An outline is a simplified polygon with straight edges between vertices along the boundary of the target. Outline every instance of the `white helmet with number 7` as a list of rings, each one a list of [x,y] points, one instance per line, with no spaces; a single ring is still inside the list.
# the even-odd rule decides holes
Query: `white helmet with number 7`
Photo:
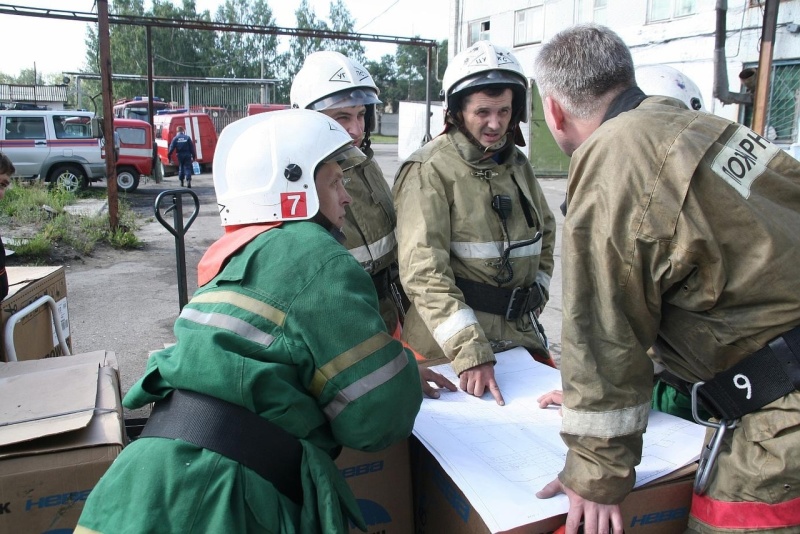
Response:
[[[365,160],[366,156],[357,148],[352,146],[352,138],[337,122],[323,114],[308,110],[294,109],[260,114],[238,120],[223,129],[217,143],[213,165],[213,179],[222,226],[311,219],[319,210],[319,201],[314,182],[314,173],[320,164],[335,160],[345,171]]]

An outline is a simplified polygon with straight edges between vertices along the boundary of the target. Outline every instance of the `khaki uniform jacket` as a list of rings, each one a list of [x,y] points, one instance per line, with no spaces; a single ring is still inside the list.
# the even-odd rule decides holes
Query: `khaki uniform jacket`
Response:
[[[345,172],[345,177],[350,179],[346,188],[353,200],[347,209],[345,223],[343,230],[346,240],[343,244],[370,275],[375,275],[397,262],[397,244],[395,236],[396,217],[390,189],[380,168],[373,158],[374,152],[366,147],[363,152],[369,157],[365,162]],[[398,311],[391,294],[387,293],[379,301],[380,309],[389,333],[393,333],[397,325]]]
[[[562,436],[570,449],[560,480],[583,497],[600,503],[619,503],[633,487],[650,405],[653,365],[646,352],[652,346],[655,360],[690,383],[714,377],[800,322],[800,163],[744,126],[706,113],[689,111],[670,98],[649,97],[637,107],[603,123],[572,155],[567,193],[568,209],[563,231],[563,290],[562,375],[564,395]],[[708,495],[718,500],[774,502],[800,496],[800,395],[795,392],[744,418],[728,442],[730,448],[720,456]]]
[[[450,360],[456,373],[495,360],[494,352],[518,345],[545,352],[526,314],[516,321],[508,321],[502,316],[476,311],[466,305],[462,291],[455,285],[455,277],[498,286],[492,277],[498,275],[501,255],[507,243],[500,217],[491,207],[493,195],[509,195],[512,200],[512,211],[507,223],[510,242],[514,244],[532,239],[539,230],[543,237],[534,244],[514,249],[511,254],[513,278],[502,287],[528,287],[537,281],[548,291],[553,269],[553,252],[555,240],[555,220],[527,159],[513,144],[505,150],[499,164],[492,158],[482,160],[483,154],[461,133],[454,129],[439,136],[411,155],[398,171],[393,191],[398,218],[397,230],[401,282],[412,304],[404,324],[403,336],[410,346],[430,360],[445,356]],[[521,194],[526,197],[534,223],[533,229],[528,225],[521,201]]]

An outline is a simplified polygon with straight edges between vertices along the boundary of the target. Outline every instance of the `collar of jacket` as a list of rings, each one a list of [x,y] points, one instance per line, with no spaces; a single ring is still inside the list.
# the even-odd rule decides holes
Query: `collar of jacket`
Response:
[[[632,110],[639,106],[647,97],[638,86],[634,86],[619,94],[611,103],[604,117],[602,123],[615,117],[624,112]]]
[[[365,167],[370,164],[373,160],[374,156],[374,150],[369,147],[360,146],[359,148],[363,153],[368,158],[351,169],[361,168]]]
[[[462,132],[455,128],[449,130],[446,134],[462,160],[470,166],[480,169],[489,169],[501,164],[512,164],[517,162],[516,158],[523,156],[512,142],[508,142],[504,148],[499,152],[500,156],[500,164],[490,154],[488,157],[487,154],[475,146]]]
[[[281,222],[270,223],[230,226],[226,226],[224,235],[210,246],[201,259],[198,265],[198,286],[201,287],[212,280],[222,269],[230,257],[260,234],[281,225]]]

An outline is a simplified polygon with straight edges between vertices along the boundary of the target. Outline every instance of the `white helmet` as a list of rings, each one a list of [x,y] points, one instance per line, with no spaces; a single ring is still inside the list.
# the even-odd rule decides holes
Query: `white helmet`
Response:
[[[650,95],[668,96],[682,101],[690,110],[705,110],[702,96],[698,87],[692,80],[673,67],[665,65],[638,66],[635,70],[637,85],[645,94]]]
[[[357,148],[352,146],[352,138],[337,122],[323,114],[307,110],[282,110],[255,115],[238,120],[223,129],[217,143],[213,165],[213,177],[222,226],[267,222],[303,220],[312,218],[319,211],[319,201],[314,182],[314,172],[321,163],[337,161],[344,171],[364,161],[367,157]]]
[[[488,41],[479,41],[457,55],[450,61],[443,77],[441,98],[444,102],[444,111],[452,110],[453,117],[460,109],[461,99],[479,88],[495,86],[512,88],[514,117],[511,124],[527,121],[528,113],[527,99],[528,79],[518,60],[508,49],[497,46]]]
[[[293,81],[290,92],[290,100],[293,108],[304,108],[319,111],[330,109],[363,105],[367,106],[382,103],[378,98],[379,91],[369,72],[357,62],[335,51],[319,51],[308,55]]]

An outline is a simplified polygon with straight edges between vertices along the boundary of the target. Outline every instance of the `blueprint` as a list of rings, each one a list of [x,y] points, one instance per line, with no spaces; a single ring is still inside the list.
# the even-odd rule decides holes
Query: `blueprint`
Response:
[[[483,398],[473,397],[460,390],[454,393],[442,389],[440,399],[425,399],[413,431],[459,487],[493,533],[506,530],[567,512],[568,500],[563,494],[547,500],[536,499],[535,493],[555,478],[564,465],[567,449],[559,434],[561,419],[558,407],[540,409],[536,400],[542,394],[561,387],[560,372],[538,363],[523,349],[514,349],[497,355],[495,376],[507,405],[499,407],[488,392]],[[642,463],[637,467],[637,487],[668,474],[696,460],[703,445],[705,427],[659,412],[651,412],[644,442]],[[433,368],[458,384],[458,380],[448,364]]]

